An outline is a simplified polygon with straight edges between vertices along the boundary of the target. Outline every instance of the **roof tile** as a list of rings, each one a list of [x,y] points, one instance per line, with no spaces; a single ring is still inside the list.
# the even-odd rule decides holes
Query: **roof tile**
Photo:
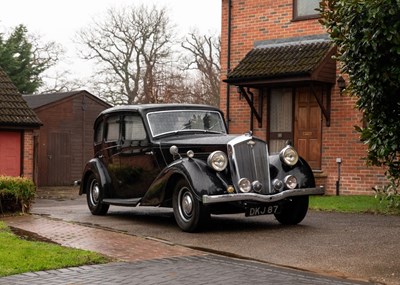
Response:
[[[41,122],[35,113],[28,105],[21,95],[18,90],[4,71],[0,67],[0,126],[13,127],[38,127],[43,124]]]
[[[252,79],[263,79],[276,78],[285,76],[308,75],[317,67],[332,47],[332,44],[328,41],[315,41],[310,43],[305,43],[285,44],[257,47],[252,49],[233,70],[229,73],[226,81]]]

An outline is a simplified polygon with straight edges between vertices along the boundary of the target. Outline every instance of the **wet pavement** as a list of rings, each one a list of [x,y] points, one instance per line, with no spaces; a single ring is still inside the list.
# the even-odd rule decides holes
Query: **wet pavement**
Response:
[[[194,284],[254,284],[258,283],[271,284],[335,284],[339,285],[362,284],[373,284],[364,282],[324,276],[298,270],[279,267],[255,261],[239,259],[213,254],[175,245],[164,241],[147,239],[109,230],[100,229],[32,215],[3,218],[9,226],[31,232],[65,246],[95,251],[114,258],[116,262],[105,264],[27,273],[0,278],[0,285],[45,284],[69,284],[73,285],[82,284]]]
[[[306,271],[273,265],[269,263],[229,257],[191,248],[157,238],[149,238],[130,232],[122,231],[111,228],[97,227],[96,222],[76,223],[40,214],[36,209],[37,214],[3,218],[8,225],[19,229],[37,234],[41,237],[65,246],[95,251],[111,257],[116,261],[103,265],[86,266],[38,272],[34,272],[0,278],[0,284],[72,284],[194,284],[254,284],[258,283],[273,284],[384,284],[386,282],[376,283],[369,283],[324,275],[320,275]],[[48,197],[42,193],[41,205],[45,208],[46,203],[53,201],[54,197]],[[69,211],[77,211],[79,206],[70,206],[67,202]],[[386,284],[400,284],[392,280]],[[66,196],[59,199],[63,200],[70,199]],[[161,218],[162,223],[166,221]]]

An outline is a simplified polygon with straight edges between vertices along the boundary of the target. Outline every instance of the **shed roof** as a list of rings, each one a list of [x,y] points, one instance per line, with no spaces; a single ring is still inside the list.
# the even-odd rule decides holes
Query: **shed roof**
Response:
[[[35,109],[55,103],[62,100],[84,92],[100,102],[102,104],[107,107],[108,107],[112,106],[110,105],[104,101],[85,90],[76,90],[78,91],[63,92],[51,93],[32,95],[33,94],[28,95],[24,95],[23,97],[31,108]]]
[[[29,106],[5,72],[0,67],[0,127],[32,127],[37,128],[42,124],[36,114]]]
[[[228,75],[227,79],[223,81],[230,83],[238,83],[257,80],[268,80],[282,78],[304,77],[303,78],[311,77],[321,64],[332,52],[334,47],[329,40],[313,40],[309,41],[287,42],[267,45],[263,45],[253,48]]]

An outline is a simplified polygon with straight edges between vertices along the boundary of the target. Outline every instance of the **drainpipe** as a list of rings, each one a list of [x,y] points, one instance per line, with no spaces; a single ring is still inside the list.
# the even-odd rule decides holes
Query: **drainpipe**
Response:
[[[228,40],[227,47],[227,76],[230,72],[231,50],[231,20],[232,4],[232,0],[228,0],[228,29],[227,42]],[[230,86],[228,82],[227,86],[226,97],[226,109],[227,107],[226,116],[226,122],[228,130],[229,130],[230,115]]]

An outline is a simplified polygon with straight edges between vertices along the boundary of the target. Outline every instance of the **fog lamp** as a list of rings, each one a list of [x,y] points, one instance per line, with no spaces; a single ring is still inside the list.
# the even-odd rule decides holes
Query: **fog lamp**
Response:
[[[238,183],[239,184],[239,188],[241,192],[247,193],[251,191],[252,187],[250,180],[249,180],[246,178],[241,178]]]
[[[291,175],[289,175],[284,178],[284,182],[287,188],[292,189],[296,188],[297,184],[297,180],[295,176]]]

